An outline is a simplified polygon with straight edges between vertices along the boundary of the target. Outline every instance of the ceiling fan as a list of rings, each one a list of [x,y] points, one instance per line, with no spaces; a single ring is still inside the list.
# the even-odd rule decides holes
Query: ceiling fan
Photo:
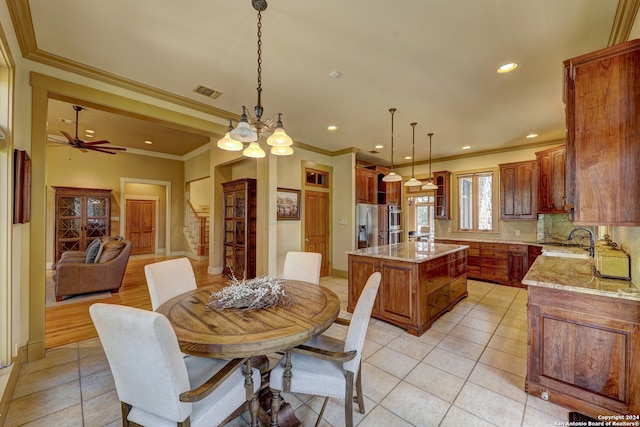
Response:
[[[83,152],[87,152],[87,150],[91,150],[109,154],[117,154],[109,150],[122,151],[126,151],[126,148],[102,146],[105,144],[110,144],[110,142],[106,140],[91,141],[87,142],[78,138],[78,119],[79,113],[83,108],[77,105],[73,105],[73,109],[76,111],[75,130],[75,137],[71,137],[68,133],[62,130],[60,132],[68,139],[68,143],[71,147],[76,148]]]

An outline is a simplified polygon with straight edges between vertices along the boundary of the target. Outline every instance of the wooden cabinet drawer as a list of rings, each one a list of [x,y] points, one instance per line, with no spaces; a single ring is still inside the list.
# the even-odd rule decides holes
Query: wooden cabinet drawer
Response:
[[[445,310],[449,305],[450,301],[449,294],[450,290],[449,285],[446,285],[441,288],[427,296],[427,307],[429,312],[429,316],[432,318],[436,317],[439,313]]]
[[[480,249],[478,248],[471,248],[467,250],[468,256],[473,256],[477,257],[480,256]]]
[[[508,259],[484,258],[485,257],[481,258],[481,265],[484,269],[484,267],[489,267],[493,268],[506,270],[508,266]]]
[[[481,270],[480,266],[468,266],[467,277],[470,278],[477,279],[481,279]]]
[[[507,259],[507,251],[505,246],[505,250],[489,249],[481,249],[481,256],[484,260],[484,258]]]
[[[467,276],[465,275],[456,279],[449,284],[450,290],[449,296],[450,298],[450,302],[453,302],[462,296],[467,292]]]
[[[509,244],[508,247],[508,251],[513,252],[519,252],[526,253],[528,250],[528,246],[526,245],[513,244]]]
[[[480,248],[483,252],[486,250],[506,251],[508,247],[508,245],[503,243],[495,243],[483,242],[480,244]]]
[[[500,282],[508,282],[508,277],[506,269],[501,269],[489,267],[485,267],[484,264],[481,268],[481,277],[488,280],[492,280]]]

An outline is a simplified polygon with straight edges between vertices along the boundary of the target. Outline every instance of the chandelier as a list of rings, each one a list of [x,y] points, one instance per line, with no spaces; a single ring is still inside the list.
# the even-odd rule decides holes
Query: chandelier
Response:
[[[421,187],[424,190],[437,190],[438,186],[432,182],[431,173],[432,160],[431,155],[431,149],[432,145],[431,141],[432,139],[433,133],[429,133],[428,135],[429,139],[429,182]]]
[[[388,182],[397,182],[402,180],[402,177],[396,174],[394,170],[394,162],[393,158],[394,152],[394,140],[393,136],[394,128],[393,123],[394,113],[396,112],[396,108],[390,108],[389,111],[391,114],[391,166],[388,174],[383,177],[381,181]]]
[[[257,104],[254,108],[255,118],[250,113],[245,106],[242,106],[242,114],[239,122],[234,130],[230,119],[228,130],[224,137],[219,140],[217,144],[219,148],[230,151],[238,151],[243,150],[243,155],[255,158],[262,158],[266,155],[259,142],[262,134],[272,132],[266,142],[271,148],[270,152],[275,155],[293,155],[293,140],[286,134],[281,120],[282,114],[278,113],[268,120],[262,120],[263,108],[261,104],[262,80],[261,76],[262,70],[262,43],[261,39],[262,33],[261,13],[267,8],[267,0],[252,0],[252,6],[257,12],[258,60],[257,58],[258,70]],[[245,149],[245,142],[249,144]]]

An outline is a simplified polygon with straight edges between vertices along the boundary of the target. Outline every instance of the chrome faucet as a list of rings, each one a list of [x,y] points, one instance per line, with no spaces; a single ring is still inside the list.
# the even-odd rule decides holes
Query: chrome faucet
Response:
[[[594,235],[593,231],[587,228],[581,227],[572,230],[567,240],[570,241],[572,240],[575,232],[580,231],[585,231],[589,233],[590,244],[589,253],[591,257],[594,257],[594,246],[595,248],[594,239]]]

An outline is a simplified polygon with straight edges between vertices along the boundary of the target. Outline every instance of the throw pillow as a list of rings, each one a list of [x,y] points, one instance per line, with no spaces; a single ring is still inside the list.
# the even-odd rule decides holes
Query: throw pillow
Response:
[[[98,262],[103,263],[115,259],[120,253],[126,244],[123,241],[113,240],[104,244],[103,249]]]
[[[96,240],[100,240],[100,246],[95,258],[93,262],[98,263],[104,248],[104,245],[109,242],[115,239],[111,236],[104,236],[99,239]]]
[[[96,237],[89,245],[86,250],[85,257],[85,262],[88,263],[94,263],[95,261],[101,246],[101,239],[97,238]]]

